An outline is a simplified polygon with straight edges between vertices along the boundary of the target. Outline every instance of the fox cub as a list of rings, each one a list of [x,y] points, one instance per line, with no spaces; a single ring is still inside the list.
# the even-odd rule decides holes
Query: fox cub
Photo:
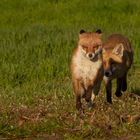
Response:
[[[112,85],[111,83],[112,79],[117,79],[117,86],[116,91],[115,93],[117,97],[120,97],[122,95],[122,91],[126,91],[127,87],[127,73],[129,69],[130,68],[133,61],[133,53],[130,42],[129,41],[127,38],[120,34],[112,34],[112,35],[108,37],[107,41],[103,44],[103,57],[104,75],[104,79],[106,87],[107,99],[108,102],[111,103],[112,103],[111,94],[112,90],[111,92]]]
[[[76,98],[76,107],[78,110],[83,108],[82,107],[81,99],[83,96],[90,106],[91,106],[95,97],[98,93],[100,88],[101,82],[103,78],[103,73],[102,54],[102,49],[101,30],[97,30],[96,32],[86,32],[83,30],[81,30],[79,34],[79,38],[78,45],[74,50],[71,61],[70,68],[71,72],[72,80],[74,91]]]

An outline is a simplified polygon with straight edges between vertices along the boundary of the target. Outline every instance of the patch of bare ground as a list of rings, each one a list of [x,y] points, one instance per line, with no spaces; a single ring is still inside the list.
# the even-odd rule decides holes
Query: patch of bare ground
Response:
[[[5,114],[1,119],[1,135],[15,139],[33,140],[31,139],[48,140],[52,140],[75,139],[79,138],[79,140],[85,139],[94,140],[139,140],[135,136],[140,130],[140,100],[139,96],[134,94],[126,93],[120,98],[113,97],[113,104],[111,105],[103,101],[105,100],[104,94],[100,93],[95,102],[93,109],[89,110],[85,102],[83,102],[84,112],[85,113],[77,112],[74,105],[74,99],[70,97],[71,98],[64,98],[63,95],[55,95],[55,97],[51,96],[43,97],[39,96],[34,99],[35,106],[31,106],[23,105],[18,106],[15,104],[10,104],[8,108],[1,108],[0,113]]]

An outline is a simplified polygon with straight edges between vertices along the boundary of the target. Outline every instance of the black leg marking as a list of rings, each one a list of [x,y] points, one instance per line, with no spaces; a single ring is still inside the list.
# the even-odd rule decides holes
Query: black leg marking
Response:
[[[81,97],[82,96],[78,95],[76,97],[76,106],[77,110],[83,109],[82,108]]]
[[[127,89],[127,74],[125,74],[122,78],[122,82],[121,89],[122,91],[126,91]]]
[[[108,102],[112,104],[112,84],[110,79],[106,84],[106,92],[107,96],[106,94],[107,102]]]
[[[122,85],[122,78],[118,78],[117,81],[117,88],[115,94],[117,97],[123,96],[122,95],[121,89]]]

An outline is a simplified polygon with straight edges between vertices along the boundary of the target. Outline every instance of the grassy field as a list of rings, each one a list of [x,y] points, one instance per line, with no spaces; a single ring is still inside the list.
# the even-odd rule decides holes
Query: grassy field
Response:
[[[140,1],[138,0],[106,0],[102,1],[96,0],[70,0],[72,1],[64,0],[0,0],[0,139],[5,138],[27,138],[32,139],[36,137],[36,139],[64,139],[68,140],[91,139],[117,139],[127,140],[140,139],[140,60],[140,7],[139,9]],[[88,31],[94,31],[99,28],[103,31],[103,40],[111,33],[121,33],[127,36],[130,40],[134,49],[134,62],[128,76],[128,89],[121,98],[118,98],[113,95],[113,105],[106,104],[105,93],[104,83],[102,86],[101,91],[95,102],[95,107],[89,111],[86,107],[84,116],[77,115],[75,107],[75,100],[73,94],[69,71],[69,65],[72,52],[77,43],[78,35],[80,29],[84,29]]]

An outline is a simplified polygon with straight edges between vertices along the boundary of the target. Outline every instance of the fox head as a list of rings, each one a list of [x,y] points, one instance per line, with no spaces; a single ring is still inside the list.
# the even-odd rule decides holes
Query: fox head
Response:
[[[104,76],[108,77],[109,78],[114,76],[117,75],[119,69],[120,70],[123,65],[123,61],[124,47],[122,43],[118,44],[112,49],[114,50],[107,48],[109,49],[103,49],[103,62],[104,72]]]
[[[80,31],[79,36],[79,40],[78,45],[82,51],[83,55],[89,59],[89,60],[93,60],[98,54],[101,54],[102,48],[102,42],[101,37],[102,33],[100,29],[99,29],[95,32],[86,32],[83,30]]]

